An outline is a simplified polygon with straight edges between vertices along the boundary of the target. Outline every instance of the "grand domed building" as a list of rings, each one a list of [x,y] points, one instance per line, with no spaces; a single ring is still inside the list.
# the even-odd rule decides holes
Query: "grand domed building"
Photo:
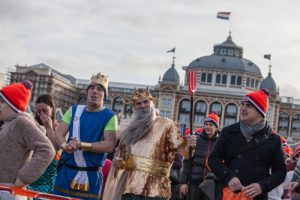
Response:
[[[197,71],[197,88],[194,98],[194,127],[202,126],[205,117],[209,112],[214,111],[218,112],[220,117],[221,127],[234,123],[238,120],[240,112],[241,100],[244,95],[260,88],[267,88],[270,92],[270,102],[267,120],[275,131],[288,138],[288,141],[293,142],[300,140],[300,101],[295,100],[291,97],[280,97],[278,89],[271,73],[271,68],[265,79],[259,68],[254,62],[243,57],[243,48],[234,43],[230,33],[227,38],[223,43],[214,45],[212,55],[198,57],[182,68],[185,72],[185,77],[180,78],[175,65],[175,57],[173,57],[173,61],[162,77],[156,85],[147,85],[126,83],[110,82],[109,87],[109,94],[105,102],[105,106],[109,107],[117,113],[121,121],[131,118],[132,108],[126,101],[130,97],[136,88],[144,88],[148,87],[157,99],[157,106],[162,116],[170,118],[177,122],[180,127],[189,126],[190,104],[190,94],[188,90],[187,73],[188,69],[193,69]],[[89,83],[88,80],[77,79],[69,75],[65,75],[44,64],[40,64],[31,66],[16,66],[16,71],[11,72],[11,82],[18,82],[27,79],[33,81],[35,89],[34,88],[31,104],[34,105],[34,102],[38,95],[45,93],[51,94],[55,96],[58,106],[65,110],[73,103],[84,103],[86,99],[86,88]],[[184,78],[184,82],[180,83],[181,78]]]
[[[271,126],[275,128],[278,123],[278,118],[280,103],[279,93],[273,80],[270,73],[266,79],[264,79],[258,66],[253,62],[247,59],[243,58],[243,48],[234,43],[230,34],[222,44],[214,45],[212,54],[194,59],[191,63],[183,67],[185,71],[185,80],[184,85],[179,85],[179,77],[174,65],[174,60],[170,69],[167,70],[157,87],[159,100],[158,108],[161,110],[161,114],[177,121],[181,124],[189,124],[190,103],[187,79],[187,70],[192,69],[197,70],[197,90],[194,99],[194,114],[195,112],[194,122],[195,126],[202,126],[205,117],[209,112],[214,111],[219,113],[221,121],[221,127],[231,124],[237,121],[239,117],[239,109],[241,106],[241,100],[243,96],[251,91],[257,90],[261,87],[269,89],[271,93],[269,113],[267,118]]]

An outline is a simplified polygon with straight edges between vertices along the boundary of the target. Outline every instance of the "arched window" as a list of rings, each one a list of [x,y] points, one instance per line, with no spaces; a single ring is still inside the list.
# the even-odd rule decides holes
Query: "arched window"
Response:
[[[104,99],[104,107],[111,109],[111,98],[109,95],[106,99],[105,101]]]
[[[221,76],[222,75],[218,74],[216,76],[216,83],[219,84],[221,83]]]
[[[222,84],[227,84],[227,75],[223,75],[222,78]]]
[[[251,88],[254,88],[254,79],[251,79]]]
[[[117,113],[118,113],[122,112],[123,106],[123,101],[121,97],[116,97],[113,102],[113,106],[112,110]]]
[[[246,86],[249,87],[250,87],[250,78],[248,77],[246,81]]]
[[[243,77],[239,76],[237,78],[237,85],[241,85],[242,83],[242,78]]]
[[[210,83],[212,82],[212,75],[213,74],[209,73],[207,75],[207,82]]]
[[[187,123],[189,123],[190,109],[190,100],[186,99],[185,99],[180,102],[179,110],[178,121],[181,123],[189,124]]]
[[[221,103],[217,102],[213,102],[210,106],[210,108],[209,113],[215,111],[213,112],[217,112],[219,115],[220,117],[222,114],[222,107]]]
[[[234,76],[231,76],[231,80],[230,84],[233,85],[237,84],[236,83],[236,76],[232,75]]]
[[[292,122],[291,129],[292,127],[291,132],[292,136],[300,137],[300,115],[298,114],[297,114],[293,116],[292,118]]]
[[[236,105],[232,103],[231,103],[227,105],[225,109],[224,121],[223,125],[225,126],[230,125],[236,122],[237,120],[237,115],[238,109]]]
[[[194,109],[195,119],[195,124],[198,126],[202,126],[204,124],[204,120],[206,116],[207,109],[207,105],[205,101],[199,100],[201,101],[197,101],[195,105],[195,111]]]
[[[259,83],[257,79],[255,82],[255,88],[258,88]]]
[[[288,135],[289,123],[289,115],[285,113],[283,113],[279,115],[278,131],[278,133],[284,135]]]
[[[124,113],[124,117],[127,118],[131,116],[133,111],[132,110],[132,106],[128,104],[125,104]]]
[[[202,73],[201,76],[201,82],[206,82],[206,73]]]

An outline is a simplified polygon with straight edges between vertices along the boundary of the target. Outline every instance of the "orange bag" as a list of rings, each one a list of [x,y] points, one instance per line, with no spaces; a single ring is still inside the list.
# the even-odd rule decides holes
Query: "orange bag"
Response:
[[[228,187],[225,187],[223,190],[223,195],[222,200],[253,200],[252,198],[248,197],[243,193],[245,192],[241,192],[235,193]]]

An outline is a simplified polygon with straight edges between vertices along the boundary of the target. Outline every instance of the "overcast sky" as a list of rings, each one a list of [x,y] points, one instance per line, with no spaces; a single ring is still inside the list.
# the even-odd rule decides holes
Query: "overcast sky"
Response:
[[[70,74],[77,78],[89,79],[92,73],[101,72],[109,76],[111,81],[144,84],[157,84],[158,80],[171,65],[173,55],[165,53],[176,45],[176,66],[182,81],[184,73],[181,66],[186,66],[195,59],[199,57],[212,54],[214,44],[218,44],[226,40],[230,26],[229,21],[217,19],[215,14],[219,11],[231,11],[233,41],[244,49],[244,58],[249,59],[260,67],[263,77],[267,76],[269,62],[263,58],[264,54],[272,53],[272,75],[280,89],[280,96],[293,96],[300,99],[300,11],[300,0],[250,0],[246,1],[234,0],[104,0],[0,0],[0,71],[5,72],[16,64],[23,65],[31,65],[42,63],[52,67],[65,74]]]

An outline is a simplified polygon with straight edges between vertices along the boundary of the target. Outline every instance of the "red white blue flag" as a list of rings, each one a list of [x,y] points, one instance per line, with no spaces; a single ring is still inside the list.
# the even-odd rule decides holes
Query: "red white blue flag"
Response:
[[[217,14],[217,18],[224,19],[225,20],[229,20],[229,19],[231,12],[218,12]]]

